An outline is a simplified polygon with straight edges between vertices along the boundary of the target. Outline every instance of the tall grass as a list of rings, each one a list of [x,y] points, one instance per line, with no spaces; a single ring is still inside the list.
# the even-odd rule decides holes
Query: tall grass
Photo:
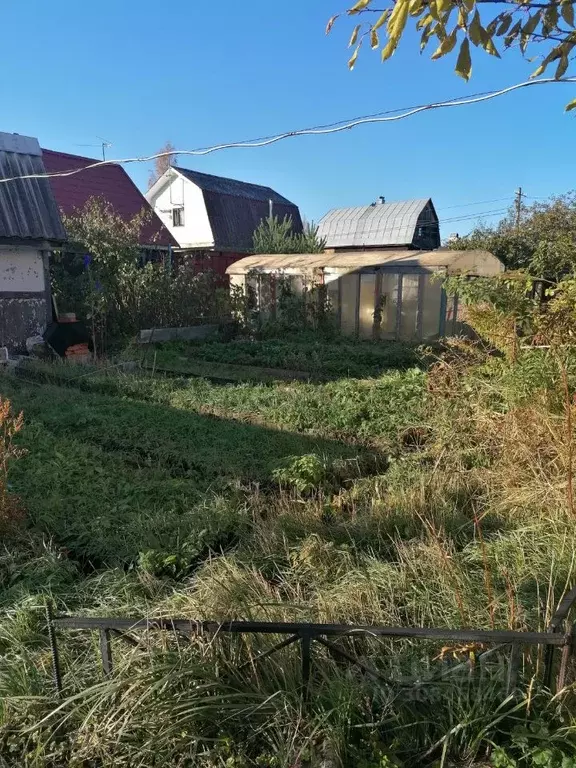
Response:
[[[5,696],[0,718],[0,753],[15,765],[122,765],[335,767],[430,766],[538,765],[567,766],[576,752],[571,688],[554,697],[538,687],[539,654],[522,655],[521,692],[507,700],[502,692],[505,671],[497,658],[480,671],[464,649],[363,637],[341,639],[341,645],[392,682],[385,686],[315,646],[311,703],[302,704],[300,662],[296,647],[255,663],[278,638],[199,637],[191,641],[152,632],[136,650],[114,641],[115,673],[102,683],[94,638],[68,632],[61,642],[66,699],[58,705],[49,691],[49,659],[39,611],[47,593],[61,610],[96,615],[182,616],[197,619],[244,619],[543,630],[559,600],[575,579],[576,537],[570,499],[572,425],[555,367],[540,352],[525,351],[512,364],[488,358],[472,348],[446,357],[430,371],[393,372],[369,381],[226,386],[128,375],[35,369],[52,383],[7,383],[2,387],[24,411],[27,426],[21,435],[30,454],[15,465],[12,481],[26,501],[32,529],[21,533],[0,557],[0,599],[7,612],[0,623],[0,689]],[[448,670],[451,661],[467,670],[432,685],[429,679]],[[568,369],[569,392],[575,383]]]

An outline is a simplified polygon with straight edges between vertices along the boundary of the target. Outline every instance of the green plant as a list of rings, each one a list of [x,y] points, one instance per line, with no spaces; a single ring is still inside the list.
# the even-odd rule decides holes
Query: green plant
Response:
[[[282,220],[275,216],[263,219],[254,233],[254,252],[258,254],[323,253],[326,245],[326,240],[318,238],[318,227],[311,223],[306,223],[301,232],[294,231],[294,225],[291,217],[285,216]]]
[[[63,219],[74,250],[61,252],[51,263],[52,287],[60,309],[74,311],[91,325],[93,345],[98,353],[107,353],[126,338],[145,328],[169,327],[217,321],[229,317],[230,308],[228,292],[211,273],[195,274],[193,267],[184,259],[177,269],[159,261],[143,262],[139,244],[141,228],[146,224],[146,215],[142,213],[127,221],[102,199],[92,197],[82,209]]]

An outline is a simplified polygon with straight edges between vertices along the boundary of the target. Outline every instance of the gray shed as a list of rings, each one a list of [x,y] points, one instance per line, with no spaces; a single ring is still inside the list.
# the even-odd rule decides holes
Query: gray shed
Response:
[[[65,242],[66,236],[49,180],[44,178],[20,178],[26,176],[42,175],[46,173],[37,139],[8,133],[0,133],[0,345],[17,352],[24,351],[26,338],[43,332],[52,315],[48,269],[50,251]]]
[[[324,238],[328,249],[362,249],[395,247],[416,248],[426,250],[434,249],[440,246],[439,224],[438,217],[431,199],[419,199],[387,203],[381,198],[378,202],[368,206],[330,210],[319,222],[319,237]]]
[[[312,288],[323,287],[343,333],[366,339],[371,338],[413,340],[429,340],[448,335],[458,335],[466,332],[456,297],[448,297],[442,286],[442,275],[465,274],[472,276],[492,276],[505,270],[501,261],[485,250],[455,251],[446,248],[430,251],[391,250],[371,251],[344,251],[331,254],[251,255],[234,263],[227,270],[232,285],[254,292],[261,312],[268,315],[276,312],[276,283],[281,280],[290,282],[293,293],[305,295]]]

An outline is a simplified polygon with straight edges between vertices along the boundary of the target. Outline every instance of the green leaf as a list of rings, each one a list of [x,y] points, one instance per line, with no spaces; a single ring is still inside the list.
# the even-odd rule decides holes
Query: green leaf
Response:
[[[573,0],[568,0],[563,2],[561,6],[561,14],[563,19],[569,26],[574,27],[574,20],[575,22],[574,13]]]
[[[373,27],[370,33],[371,45],[372,50],[373,49],[377,49],[379,46],[379,37],[377,32]]]
[[[470,50],[470,46],[468,38],[465,38],[462,42],[457,60],[455,71],[458,75],[467,81],[470,79],[472,68]]]
[[[504,41],[505,47],[509,47],[520,32],[522,25],[521,21],[517,21],[510,31],[506,36]]]
[[[505,35],[510,27],[512,20],[512,16],[509,14],[505,14],[502,18],[500,23],[496,31],[496,35],[499,36]]]
[[[480,18],[478,9],[477,8],[470,24],[469,23],[468,32],[470,40],[477,47],[482,41],[482,27],[480,22]]]
[[[358,13],[365,9],[369,5],[372,0],[359,0],[352,8],[347,11],[348,15],[353,15]]]
[[[559,79],[563,77],[567,70],[569,65],[569,60],[567,54],[562,52],[558,66],[555,73],[555,78]]]
[[[467,11],[471,12],[474,8],[475,4],[475,0],[463,0],[463,4]]]
[[[544,14],[544,24],[543,33],[547,35],[549,33],[557,28],[559,18],[558,7],[556,4],[551,4],[547,9]]]
[[[351,47],[355,45],[358,39],[358,35],[361,27],[361,25],[356,25],[353,31],[349,42],[348,47]]]
[[[497,49],[492,39],[489,37],[483,42],[482,46],[487,53],[495,57],[500,58],[500,54]]]
[[[439,46],[432,56],[431,58],[435,60],[451,52],[454,48],[456,44],[457,38],[457,27],[451,33],[444,38]]]
[[[530,17],[526,23],[521,29],[522,35],[530,35],[534,32],[540,21],[541,16],[541,12],[539,11]]]

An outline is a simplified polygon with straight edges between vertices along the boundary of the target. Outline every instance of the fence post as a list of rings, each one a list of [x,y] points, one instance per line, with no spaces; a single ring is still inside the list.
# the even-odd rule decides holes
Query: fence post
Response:
[[[100,648],[102,660],[102,665],[104,676],[107,677],[111,676],[113,666],[110,637],[110,631],[107,627],[99,630],[100,642]]]
[[[568,666],[573,654],[574,646],[574,635],[575,625],[572,624],[569,631],[566,636],[565,644],[562,648],[560,667],[559,670],[556,687],[557,691],[561,691],[565,687],[568,670]]]
[[[45,608],[48,636],[51,653],[52,670],[54,685],[58,697],[60,697],[62,690],[62,683],[58,649],[51,607],[50,599],[46,600]]]
[[[304,702],[309,701],[310,691],[311,665],[311,634],[307,631],[301,631],[301,657],[302,679],[302,698]]]

